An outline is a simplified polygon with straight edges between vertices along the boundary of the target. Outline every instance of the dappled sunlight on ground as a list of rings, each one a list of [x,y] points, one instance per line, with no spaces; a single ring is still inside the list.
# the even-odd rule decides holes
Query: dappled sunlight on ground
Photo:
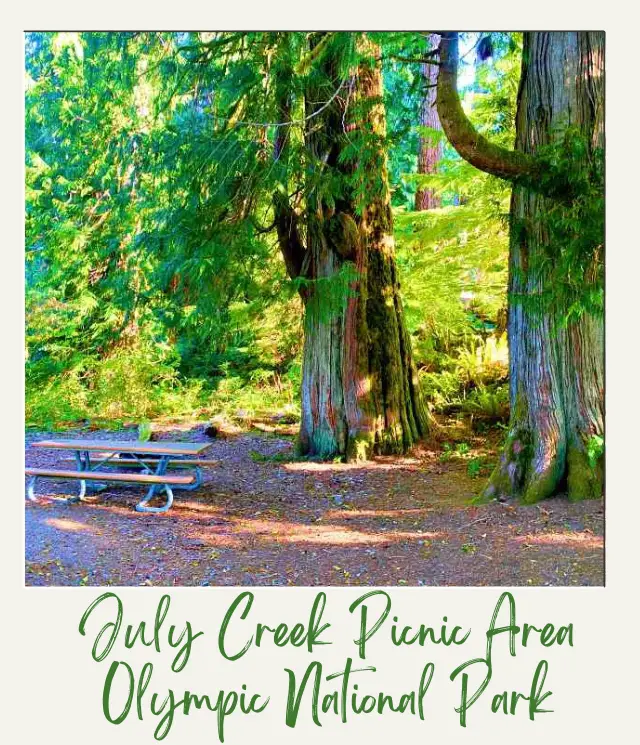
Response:
[[[418,517],[425,516],[431,511],[427,508],[389,509],[358,509],[353,508],[346,510],[328,510],[322,518],[348,520],[363,518],[378,518],[382,519],[389,518],[409,519]]]
[[[259,520],[242,519],[231,521],[229,527],[231,534],[242,532],[249,536],[265,540],[288,543],[310,543],[340,545],[369,545],[411,540],[430,539],[438,537],[439,533],[424,532],[386,531],[382,533],[373,533],[332,525],[311,525],[279,520]]]
[[[248,536],[245,534],[230,534],[227,530],[216,527],[211,527],[193,531],[190,535],[190,541],[196,541],[213,548],[234,548],[238,549],[248,545]]]
[[[530,545],[551,546],[572,546],[588,548],[603,548],[604,544],[604,540],[603,536],[596,536],[591,533],[565,533],[556,532],[554,533],[540,533],[536,535],[530,535],[515,537],[513,541],[524,546]]]
[[[342,463],[343,462],[333,463],[299,461],[293,461],[282,466],[286,471],[315,473],[332,472],[365,471],[373,471],[377,470],[386,471],[408,469],[414,469],[420,466],[420,460],[413,458],[399,458],[386,460],[378,459],[366,462]]]
[[[187,501],[181,499],[174,501],[171,514],[175,517],[178,516],[182,516],[182,513],[189,513],[218,514],[224,512],[223,507],[214,505],[209,503],[197,502],[191,500]]]
[[[465,458],[417,447],[408,458],[380,457],[369,463],[282,462],[282,456],[291,452],[291,442],[271,435],[245,433],[212,441],[205,457],[218,460],[216,468],[205,469],[203,488],[193,492],[175,491],[173,507],[165,514],[144,514],[134,511],[145,489],[114,486],[79,503],[67,504],[46,497],[74,494],[66,484],[43,484],[43,499],[26,503],[26,584],[31,585],[303,585],[312,586],[341,585],[496,585],[597,585],[603,583],[603,508],[601,502],[572,504],[562,497],[534,507],[511,504],[470,505],[484,478],[469,474]],[[56,458],[27,449],[27,464],[52,466]]]
[[[49,518],[44,521],[44,523],[58,530],[69,532],[83,532],[96,533],[93,529],[85,523],[64,518]]]

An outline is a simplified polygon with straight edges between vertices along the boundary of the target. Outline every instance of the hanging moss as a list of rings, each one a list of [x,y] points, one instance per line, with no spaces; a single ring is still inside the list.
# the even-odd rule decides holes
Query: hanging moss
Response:
[[[547,235],[544,242],[545,252],[540,252],[532,269],[548,274],[548,286],[554,290],[545,294],[545,306],[560,311],[565,321],[586,313],[599,314],[603,313],[605,212],[604,205],[604,149],[593,146],[587,133],[575,126],[568,126],[561,120],[556,126],[552,141],[538,149],[536,156],[542,167],[533,188],[545,195],[544,208],[537,213],[532,228],[540,235]]]

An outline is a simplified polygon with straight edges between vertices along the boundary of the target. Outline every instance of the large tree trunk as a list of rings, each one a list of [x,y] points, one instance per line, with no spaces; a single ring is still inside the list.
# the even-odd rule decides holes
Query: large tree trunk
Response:
[[[421,68],[425,89],[421,105],[420,118],[420,125],[436,131],[442,131],[436,107],[437,64],[422,63]],[[419,138],[418,165],[417,173],[423,175],[428,175],[436,173],[438,163],[442,157],[444,144],[442,139],[431,133],[429,134],[421,134]],[[441,199],[431,187],[419,187],[416,192],[415,199],[415,211],[429,210],[440,207]],[[430,51],[438,47],[440,38],[437,34],[430,34],[428,38],[428,47]]]
[[[538,308],[530,300],[550,290],[548,272],[540,269],[552,248],[549,237],[541,217],[549,207],[548,199],[524,186],[516,185],[512,194],[508,333],[510,342],[510,375],[512,414],[505,450],[485,492],[489,496],[520,494],[524,502],[533,502],[552,495],[566,486],[570,499],[601,496],[603,472],[601,463],[591,468],[587,456],[588,441],[595,435],[602,436],[604,424],[604,367],[603,320],[587,313],[565,325],[562,321],[568,309],[557,303],[554,311]],[[525,33],[523,55],[524,63],[517,119],[517,149],[531,154],[560,134],[567,125],[578,127],[596,145],[602,138],[604,91],[604,39],[602,33],[547,33]]]
[[[494,148],[483,153],[482,141],[468,159],[485,170],[503,176],[509,171],[515,182],[512,196],[511,219],[508,335],[509,339],[511,418],[504,451],[484,493],[489,498],[521,497],[524,502],[534,502],[567,489],[570,500],[597,497],[602,494],[603,468],[602,457],[594,464],[589,462],[588,447],[593,437],[604,435],[604,356],[602,316],[587,312],[567,323],[568,309],[552,280],[553,263],[564,247],[555,243],[543,216],[550,211],[551,201],[529,177],[536,169],[534,156],[540,148],[562,137],[568,126],[577,128],[594,147],[603,145],[604,78],[604,33],[595,32],[528,32],[524,34],[523,64],[516,123],[516,151],[494,169],[489,163],[501,157]],[[455,110],[450,120],[441,115],[445,129],[453,123],[453,143],[455,147]],[[451,91],[449,87],[444,98],[446,110]],[[549,295],[555,298],[552,306],[543,299]],[[525,165],[519,173],[516,167],[518,161]],[[448,50],[442,50],[446,68]],[[475,145],[467,137],[464,147]]]
[[[380,65],[367,59],[361,63],[353,79],[351,108],[358,113],[354,122],[347,107],[350,93],[336,98],[333,104],[317,113],[341,83],[330,61],[324,64],[325,82],[308,91],[308,117],[307,145],[311,160],[311,169],[323,169],[323,183],[338,181],[337,196],[328,199],[319,186],[308,197],[307,259],[308,267],[305,300],[305,327],[300,444],[303,453],[321,457],[344,456],[350,459],[368,458],[372,453],[402,453],[427,431],[426,413],[421,403],[408,335],[405,329],[395,265],[392,215],[383,141],[385,126]],[[340,161],[341,150],[349,144],[349,134],[368,137],[367,160],[354,165]],[[353,179],[362,174],[361,189],[354,190]]]

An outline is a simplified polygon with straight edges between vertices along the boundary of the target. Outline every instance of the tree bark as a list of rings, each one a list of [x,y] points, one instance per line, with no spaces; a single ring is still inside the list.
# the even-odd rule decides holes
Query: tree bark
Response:
[[[436,85],[438,74],[437,65],[433,64],[421,63],[421,71],[425,86],[425,93],[421,103],[420,120],[420,125],[438,131],[442,130],[436,107]],[[418,167],[417,172],[422,175],[429,175],[437,172],[437,164],[442,157],[444,144],[442,139],[435,139],[434,135],[421,134],[419,138]],[[422,211],[440,207],[441,203],[440,197],[431,188],[419,187],[416,192],[415,199],[415,211]],[[429,45],[429,50],[437,49],[441,38],[436,34],[430,34],[428,39]]]
[[[587,450],[592,438],[604,436],[604,333],[602,316],[585,312],[576,320],[570,320],[561,296],[551,307],[542,298],[554,294],[551,265],[564,247],[556,245],[542,216],[548,213],[553,203],[530,178],[539,168],[535,155],[541,147],[560,139],[568,127],[577,128],[593,147],[602,147],[604,136],[604,34],[600,32],[528,32],[524,34],[523,62],[516,122],[516,151],[495,147],[475,133],[463,113],[454,86],[457,67],[457,34],[450,35],[444,48],[438,93],[439,110],[445,131],[460,154],[480,169],[514,181],[511,205],[508,332],[510,352],[510,383],[511,417],[505,445],[498,464],[484,492],[485,497],[501,499],[516,496],[528,504],[566,490],[571,500],[600,497],[603,485],[603,457],[592,463]]]
[[[485,492],[489,496],[519,494],[525,502],[535,502],[566,488],[570,500],[597,497],[603,492],[603,462],[590,466],[586,452],[590,438],[604,433],[604,345],[603,318],[585,312],[579,319],[563,324],[568,309],[560,306],[552,312],[537,309],[531,299],[550,289],[548,273],[533,268],[544,265],[542,260],[559,247],[550,246],[550,238],[539,218],[549,207],[549,199],[524,186],[513,186],[509,294],[511,302],[508,325],[511,358],[510,369],[512,415],[505,450]],[[523,55],[524,61],[516,125],[518,150],[530,154],[559,136],[565,126],[576,126],[595,145],[602,145],[604,93],[604,37],[603,33],[573,32],[525,33]]]
[[[308,90],[307,116],[314,115],[308,122],[306,142],[311,159],[309,179],[320,168],[322,181],[308,195],[307,250],[309,254],[309,281],[306,294],[300,444],[303,453],[324,458],[342,456],[351,459],[364,459],[375,453],[404,453],[427,429],[427,417],[420,398],[408,335],[405,328],[395,264],[392,216],[384,147],[385,123],[380,65],[374,61],[376,50],[365,40],[360,50],[371,55],[361,63],[354,76],[352,90],[336,98],[333,104],[317,113],[341,83],[331,58],[324,60],[325,82]],[[368,137],[367,160],[354,165],[341,159],[342,149],[349,145],[349,134]],[[322,183],[339,184],[335,194],[326,197]],[[359,114],[350,122],[349,104]],[[354,180],[363,179],[358,190]]]

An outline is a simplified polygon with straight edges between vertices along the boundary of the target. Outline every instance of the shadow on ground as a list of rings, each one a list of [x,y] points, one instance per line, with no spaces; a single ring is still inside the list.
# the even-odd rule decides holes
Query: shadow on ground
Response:
[[[294,460],[291,440],[264,434],[243,434],[213,441],[207,455],[220,463],[207,471],[203,489],[192,493],[177,493],[173,508],[166,514],[138,514],[133,509],[141,494],[137,488],[110,488],[84,504],[65,505],[46,498],[68,492],[73,486],[42,481],[38,504],[26,504],[26,585],[322,585],[603,585],[603,502],[570,503],[560,497],[532,507],[505,504],[469,505],[483,481],[470,477],[464,462],[455,459],[442,463],[436,451],[416,450],[411,458],[380,458],[365,465],[314,463]],[[26,462],[34,466],[53,465],[57,455],[27,447]],[[205,439],[200,430],[165,431],[170,439]],[[93,438],[113,439],[113,432],[92,433]],[[44,434],[28,435],[28,443]]]

